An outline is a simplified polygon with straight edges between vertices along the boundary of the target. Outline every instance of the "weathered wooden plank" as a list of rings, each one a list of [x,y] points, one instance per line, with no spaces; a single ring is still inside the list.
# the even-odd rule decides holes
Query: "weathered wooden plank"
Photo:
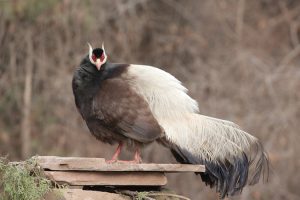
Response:
[[[165,164],[145,163],[137,164],[119,163],[107,164],[104,158],[97,158],[67,157],[45,156],[38,156],[37,158],[38,164],[45,169],[54,170],[69,170],[92,171],[140,171],[167,172],[205,172],[205,165],[178,164]]]
[[[58,199],[71,200],[130,200],[131,198],[127,196],[113,193],[104,192],[96,191],[92,191],[77,189],[66,189],[62,191],[62,197]],[[57,200],[58,198],[54,190],[54,192],[47,194],[47,197],[46,195],[45,200]]]
[[[101,185],[128,186],[163,186],[167,184],[167,179],[163,172],[158,172],[90,172],[84,171],[86,172],[74,171],[45,171],[46,176],[51,180],[53,180],[59,183],[64,183],[75,186],[78,185]]]
[[[69,157],[49,156],[37,156],[36,158],[39,165],[44,168],[46,169],[57,170],[73,170],[77,168],[77,169],[82,170],[86,169],[87,170],[91,170],[96,167],[103,165],[104,162],[105,164],[105,159],[103,158],[97,158],[77,157]]]

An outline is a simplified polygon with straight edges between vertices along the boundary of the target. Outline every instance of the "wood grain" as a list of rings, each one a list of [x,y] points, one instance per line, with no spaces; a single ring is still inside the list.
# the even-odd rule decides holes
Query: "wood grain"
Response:
[[[63,183],[74,186],[93,185],[118,186],[163,186],[167,184],[167,179],[164,174],[165,173],[159,172],[90,172],[68,171],[45,171],[46,176],[51,180],[55,181],[59,183]]]
[[[205,165],[177,164],[161,164],[151,163],[133,164],[119,163],[107,164],[104,158],[66,157],[46,156],[37,156],[37,161],[40,166],[45,169],[54,170],[69,170],[92,171],[105,171],[126,172],[135,171],[164,172],[168,173],[173,172],[205,172]]]

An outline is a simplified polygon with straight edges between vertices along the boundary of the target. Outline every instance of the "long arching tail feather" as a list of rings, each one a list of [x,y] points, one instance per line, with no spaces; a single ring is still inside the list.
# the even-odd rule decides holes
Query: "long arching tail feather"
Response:
[[[181,141],[185,138],[175,139],[176,135],[172,134],[173,138],[168,138],[174,142],[172,142],[171,151],[179,163],[202,164],[206,166],[206,173],[200,173],[202,180],[211,187],[215,187],[221,198],[223,198],[228,195],[234,195],[241,192],[246,184],[252,185],[258,182],[262,174],[264,177],[264,181],[268,176],[268,158],[262,146],[258,140],[244,131],[240,130],[238,126],[231,122],[208,117],[200,115],[195,115],[191,118],[196,118],[197,123],[202,123],[202,126],[198,124],[190,130],[198,130],[199,132],[184,136],[192,139],[184,142]],[[194,124],[189,115],[190,124],[188,125]],[[199,146],[195,146],[194,140],[199,144]],[[168,127],[165,131],[171,131]],[[180,126],[179,122],[176,123]]]
[[[158,122],[165,132],[166,147],[168,146],[178,161],[182,163],[203,164],[206,166],[206,172],[200,174],[204,182],[212,187],[215,187],[223,199],[227,195],[232,195],[241,191],[247,183],[254,184],[259,181],[261,174],[268,173],[268,161],[267,156],[258,140],[251,135],[240,129],[240,127],[232,122],[202,115],[200,115],[198,105],[196,101],[187,95],[187,89],[175,77],[168,73],[155,67],[139,65],[130,65],[128,72],[130,86],[147,101],[152,112]]]

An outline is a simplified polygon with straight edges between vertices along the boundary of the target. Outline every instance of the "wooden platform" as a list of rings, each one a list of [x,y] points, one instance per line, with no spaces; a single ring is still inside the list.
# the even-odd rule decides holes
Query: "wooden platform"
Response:
[[[164,173],[189,172],[204,172],[206,168],[202,165],[172,164],[156,164],[152,163],[146,164],[136,164],[118,163],[109,164],[105,162],[105,159],[101,158],[92,158],[70,157],[40,156],[36,158],[39,165],[45,170],[45,174],[51,179],[59,183],[64,183],[75,186],[94,185],[104,185],[127,186],[162,186],[167,184],[167,180]]]
[[[104,158],[61,157],[51,156],[38,156],[36,158],[37,162],[44,170],[47,177],[56,182],[66,184],[72,187],[76,186],[77,190],[69,189],[65,192],[64,196],[68,199],[73,199],[68,197],[72,192],[76,193],[75,196],[82,195],[86,192],[95,195],[95,192],[81,190],[82,187],[87,186],[109,186],[118,187],[122,186],[143,187],[148,187],[152,186],[159,187],[167,184],[167,179],[164,173],[175,173],[198,172],[205,172],[205,167],[202,165],[176,164],[167,164],[145,163],[140,164],[116,163],[110,164],[106,163]],[[101,195],[109,195],[104,192],[102,192]],[[100,195],[99,191],[98,195]]]
[[[104,158],[97,158],[75,157],[68,157],[46,156],[38,156],[37,160],[40,166],[47,170],[51,170],[66,171],[70,170],[89,171],[96,171],[125,172],[133,171],[154,172],[164,172],[168,173],[175,172],[205,172],[205,165],[179,164],[167,164],[145,163],[137,164],[119,163],[107,164]]]

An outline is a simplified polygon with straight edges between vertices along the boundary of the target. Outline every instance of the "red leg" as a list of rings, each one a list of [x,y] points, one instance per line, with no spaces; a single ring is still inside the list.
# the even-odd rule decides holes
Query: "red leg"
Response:
[[[132,160],[127,160],[129,161],[125,160],[118,160],[119,163],[128,163],[137,164],[142,162],[141,155],[140,156],[140,151],[139,147],[137,147],[134,155],[134,159]]]
[[[134,161],[137,163],[141,163],[142,162],[140,149],[141,148],[137,147],[134,158]]]
[[[121,152],[121,151],[123,144],[120,142],[111,160],[105,161],[108,163],[113,163],[118,161],[118,157]]]

